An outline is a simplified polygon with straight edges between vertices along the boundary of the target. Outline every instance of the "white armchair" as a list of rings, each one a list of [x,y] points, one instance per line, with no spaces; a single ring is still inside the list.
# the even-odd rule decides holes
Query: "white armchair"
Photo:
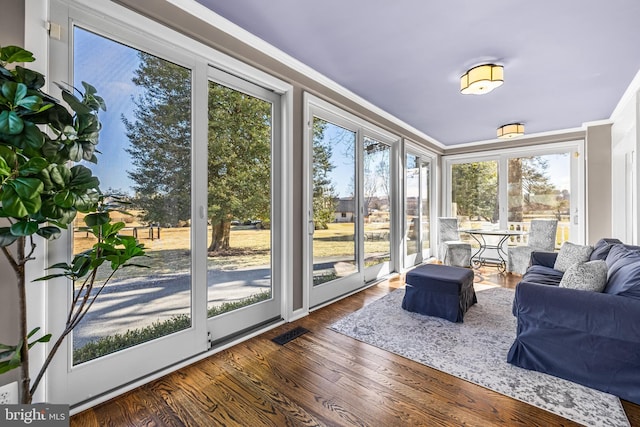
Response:
[[[507,271],[513,273],[524,274],[529,266],[530,256],[533,251],[540,251],[553,252],[555,247],[557,224],[558,220],[551,220],[535,219],[531,221],[530,230],[528,234],[528,244],[525,246],[516,246],[508,248],[508,254]]]
[[[460,240],[458,229],[458,219],[455,217],[439,217],[439,238],[438,253],[439,257],[445,265],[464,267],[470,267],[471,257],[471,244]]]

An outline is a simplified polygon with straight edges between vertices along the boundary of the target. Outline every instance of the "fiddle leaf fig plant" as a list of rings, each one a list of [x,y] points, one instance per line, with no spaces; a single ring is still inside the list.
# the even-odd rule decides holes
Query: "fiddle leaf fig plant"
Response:
[[[82,82],[83,90],[59,84],[66,107],[58,100],[42,91],[46,81],[42,74],[18,65],[9,68],[10,64],[31,62],[35,60],[31,53],[17,46],[0,47],[0,249],[15,272],[19,298],[19,342],[13,345],[0,344],[0,373],[20,367],[21,373],[21,403],[30,403],[39,382],[57,350],[65,338],[82,319],[115,271],[130,264],[131,259],[145,255],[144,248],[135,238],[117,234],[125,223],[111,223],[109,211],[121,211],[121,200],[101,194],[99,181],[81,161],[97,163],[96,151],[101,125],[98,119],[98,110],[106,110],[105,103],[92,85]],[[66,277],[73,290],[73,298],[64,330],[53,346],[33,385],[29,375],[29,348],[50,340],[51,334],[37,336],[39,327],[27,332],[27,319],[25,265],[33,258],[38,239],[55,239],[74,221],[78,212],[85,213],[86,230],[96,238],[96,244],[90,249],[75,256],[71,264],[57,264],[51,267],[63,271],[39,279],[46,280],[61,276]],[[97,283],[97,271],[105,263],[112,271],[106,280]],[[14,284],[4,280],[3,286]]]

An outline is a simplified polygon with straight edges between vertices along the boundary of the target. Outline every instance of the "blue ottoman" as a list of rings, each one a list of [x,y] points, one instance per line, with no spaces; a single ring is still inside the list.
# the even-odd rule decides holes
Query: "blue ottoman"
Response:
[[[439,317],[454,322],[463,322],[464,314],[477,300],[473,286],[474,273],[471,269],[435,264],[428,264],[414,268],[406,274],[406,283],[405,294],[402,304],[402,308],[408,311],[420,313],[426,315]]]

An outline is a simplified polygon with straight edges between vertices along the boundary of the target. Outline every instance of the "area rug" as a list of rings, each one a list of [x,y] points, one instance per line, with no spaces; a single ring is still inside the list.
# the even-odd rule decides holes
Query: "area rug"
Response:
[[[511,313],[514,291],[502,288],[492,288],[477,292],[478,303],[470,308],[464,318],[464,323],[452,323],[446,320],[405,311],[400,307],[405,289],[399,289],[336,322],[330,328],[340,333],[431,367],[587,426],[630,426],[629,422],[618,397],[545,374],[516,367],[506,362],[507,353],[515,337],[516,329],[516,319]]]

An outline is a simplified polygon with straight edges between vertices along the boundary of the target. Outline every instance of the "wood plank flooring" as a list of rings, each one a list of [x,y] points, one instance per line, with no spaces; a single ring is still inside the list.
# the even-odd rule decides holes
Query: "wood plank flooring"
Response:
[[[577,424],[555,415],[331,331],[328,326],[339,319],[403,285],[402,277],[394,277],[350,297],[321,309],[298,321],[279,327],[72,417],[71,426],[363,426],[573,426]],[[515,276],[497,274],[488,268],[477,273],[476,282],[513,288],[519,279]],[[281,347],[270,339],[296,326],[303,326],[311,331]],[[633,426],[640,426],[640,406],[627,402],[622,402]]]

